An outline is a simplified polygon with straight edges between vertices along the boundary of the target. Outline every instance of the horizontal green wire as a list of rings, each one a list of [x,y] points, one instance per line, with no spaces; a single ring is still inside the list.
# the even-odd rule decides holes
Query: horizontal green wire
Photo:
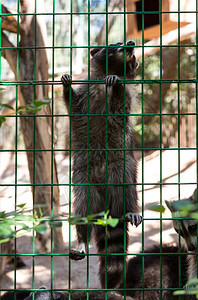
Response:
[[[60,292],[73,291],[108,291],[143,291],[141,290],[148,291],[161,291],[159,290],[165,291],[169,290],[173,291],[178,290],[183,290],[183,288],[143,288],[145,289],[139,288],[125,288],[127,289],[119,288],[112,288],[104,289],[106,288],[95,289],[97,288],[83,289],[72,288],[70,289],[46,289],[43,291],[52,291],[56,292],[56,291]],[[40,291],[43,289],[0,289],[0,291]]]
[[[27,15],[25,16],[32,15],[30,16],[37,15],[54,15],[56,16],[61,15],[59,16],[66,15],[70,16],[73,15],[113,15],[117,15],[121,14],[122,15],[139,14],[143,15],[142,14],[146,15],[147,14],[157,14],[161,13],[166,14],[174,14],[179,12],[180,13],[196,13],[196,10],[190,11],[189,10],[185,11],[186,10],[182,11],[162,11],[156,10],[158,11],[135,11],[131,12],[127,11],[128,12],[119,11],[109,12],[111,11],[105,12],[60,12],[52,13],[48,12],[44,13],[20,13],[22,12],[16,13],[1,13],[2,16],[10,16],[10,15],[14,16]]]
[[[4,184],[0,183],[0,186],[5,186],[9,187],[14,186],[118,186],[137,185],[143,186],[150,185],[160,185],[158,186],[162,185],[166,186],[167,185],[193,185],[197,184],[197,182],[193,182],[177,183],[169,183],[165,182],[163,183],[155,182],[153,183],[115,183],[81,183],[77,184],[71,183],[66,184],[68,183],[60,184],[62,183],[52,184],[53,183],[45,184],[24,184],[13,184]]]
[[[12,47],[8,46],[4,46],[0,47],[0,49],[22,49],[78,49],[76,48],[84,49],[103,48],[110,48],[110,46],[89,46],[84,45],[80,46],[53,46],[55,47],[49,46],[16,46]],[[136,45],[132,47],[135,48],[155,48],[159,47],[168,48],[180,48],[184,47],[185,48],[189,47],[191,48],[195,48],[197,47],[196,44],[182,44],[178,46],[179,45],[174,44],[166,45],[168,44],[162,45],[164,44],[147,45],[143,44],[145,45]],[[120,48],[125,46],[119,46]]]
[[[106,113],[100,114],[58,114],[36,115],[36,116],[32,114],[23,114],[19,115],[11,114],[4,114],[0,115],[1,116],[8,118],[17,117],[38,117],[36,118],[41,117],[75,117],[94,116],[133,116],[177,116],[181,115],[185,116],[192,115],[197,116],[198,114],[198,113],[183,113],[179,112],[181,113],[137,113],[115,114],[104,114]],[[107,151],[109,149],[108,147]]]
[[[198,83],[198,79],[192,79],[194,78],[190,79],[151,79],[147,79],[141,80],[143,79],[131,80],[120,80],[115,84],[136,84],[134,85],[145,83],[160,83],[158,84],[167,83]],[[3,80],[5,81],[0,81],[0,85],[5,85],[9,86],[14,85],[49,85],[56,84],[60,85],[62,83],[59,81],[35,81],[7,81]],[[83,80],[75,80],[77,81],[72,81],[72,85],[75,84],[105,84],[105,80],[89,80],[91,81]]]
[[[137,148],[128,148],[122,149],[115,148],[117,149],[112,148],[104,149],[103,148],[99,149],[100,148],[94,149],[75,149],[67,148],[49,149],[16,149],[18,150],[12,149],[0,149],[0,153],[3,152],[27,152],[48,151],[54,152],[67,151],[71,152],[74,151],[139,151],[146,150],[144,151],[157,150],[197,150],[198,148],[194,147],[189,148],[191,147],[184,148],[180,147],[170,148],[162,148],[158,147],[154,148],[139,148],[135,147]]]
[[[168,252],[168,253],[163,252],[153,253],[149,253],[145,252],[143,253],[129,252],[123,253],[119,253],[113,252],[115,253],[88,253],[90,254],[84,253],[82,254],[84,258],[84,256],[106,256],[135,256],[133,255],[138,256],[168,256],[173,255],[175,256],[182,255],[186,256],[191,255],[196,255],[197,257],[198,253],[197,252],[193,253],[185,253],[181,252],[173,253]],[[14,254],[1,254],[0,256],[11,256],[15,257],[20,256],[35,256],[39,257],[44,256],[42,257],[53,256],[59,256],[66,257],[71,255],[68,252],[67,254],[63,253],[55,253],[51,254],[45,253],[33,253],[35,254],[30,253],[26,254],[28,253],[23,254],[17,253],[16,255]]]

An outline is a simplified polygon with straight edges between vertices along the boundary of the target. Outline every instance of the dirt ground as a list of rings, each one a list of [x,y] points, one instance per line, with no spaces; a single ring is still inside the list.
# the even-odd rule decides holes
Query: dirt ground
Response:
[[[145,207],[150,203],[155,202],[159,203],[161,193],[162,203],[165,207],[164,200],[178,199],[178,181],[185,184],[180,186],[180,192],[181,198],[188,197],[194,190],[197,177],[196,150],[182,150],[178,156],[178,150],[166,150],[161,153],[156,151],[145,156],[142,161],[140,152],[135,153],[138,159],[138,192],[140,203],[144,200],[144,223],[136,229],[130,225],[130,246],[128,251],[131,255],[142,251],[142,241],[144,241],[145,249],[160,242],[160,228],[159,213],[149,211]],[[52,287],[56,289],[75,288],[85,288],[89,280],[89,288],[100,288],[97,272],[98,270],[97,256],[90,256],[89,260],[85,259],[79,262],[69,261],[68,257],[63,255],[68,253],[69,245],[69,226],[65,222],[63,229],[65,248],[61,256],[30,256],[24,256],[23,259],[27,266],[22,269],[17,269],[16,273],[8,266],[6,272],[1,281],[0,287],[5,289],[14,288],[14,279],[16,275],[16,288],[33,288],[33,282],[36,289],[43,285],[49,289],[53,278],[53,283]],[[15,163],[14,156],[10,156],[6,153],[1,153],[0,161],[1,167],[1,183],[8,184],[7,186],[0,187],[0,210],[6,209],[10,210],[13,208],[15,196],[15,189],[8,185],[14,183],[15,177]],[[24,184],[29,182],[29,178],[26,158],[23,152],[18,152],[17,179],[17,183]],[[58,169],[59,180],[60,184],[69,182],[69,160],[60,154],[56,156]],[[162,220],[162,239],[163,243],[177,243],[177,236],[172,228],[171,220]],[[17,252],[21,253],[32,254],[32,236],[30,234],[17,240]],[[17,204],[26,202],[30,207],[32,199],[30,188],[26,186],[21,186],[17,188]],[[61,208],[63,213],[68,213],[69,189],[64,186],[60,186],[61,200]],[[72,248],[76,246],[76,240],[75,230],[72,226],[71,237]],[[92,239],[89,250],[91,254],[96,253],[94,242]],[[166,209],[163,218],[170,217],[170,212]],[[39,253],[39,247],[35,246],[35,254]],[[160,190],[160,182],[165,183]],[[177,174],[180,169],[180,176]]]

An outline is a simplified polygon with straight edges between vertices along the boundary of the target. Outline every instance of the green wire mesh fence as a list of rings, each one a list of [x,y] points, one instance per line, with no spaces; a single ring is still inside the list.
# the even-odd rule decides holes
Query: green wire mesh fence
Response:
[[[170,255],[163,250],[163,243],[176,241],[166,231],[171,229],[171,218],[160,209],[156,212],[146,211],[148,204],[154,202],[160,207],[165,207],[164,200],[184,198],[192,193],[197,183],[197,74],[198,70],[197,57],[197,20],[198,5],[197,1],[173,0],[146,1],[142,0],[106,1],[55,0],[31,1],[1,1],[1,13],[0,26],[2,30],[0,41],[1,62],[0,66],[1,88],[0,147],[2,168],[1,181],[1,211],[19,210],[29,216],[33,215],[32,223],[33,233],[28,233],[24,241],[25,247],[15,238],[10,242],[4,237],[2,228],[0,233],[5,241],[9,243],[5,251],[2,245],[0,257],[2,262],[4,258],[14,258],[14,269],[10,282],[5,282],[2,269],[0,292],[21,290],[35,292],[44,284],[49,291],[116,291],[121,291],[125,300],[130,290],[139,292],[137,299],[147,299],[148,292],[158,292],[158,299],[162,299],[165,291],[182,290],[182,256],[187,255],[182,251],[180,234],[178,240],[179,252],[170,254],[178,256],[177,286],[165,287],[163,279],[164,269],[163,258]],[[93,278],[93,265],[101,254],[96,251],[89,239],[89,226],[84,219],[87,230],[87,245],[86,262],[73,262],[69,255],[75,241],[71,220],[73,216],[72,211],[73,189],[74,185],[87,186],[87,213],[89,217],[89,199],[91,186],[103,185],[105,190],[106,209],[108,200],[108,156],[110,151],[124,151],[124,197],[123,206],[125,210],[127,184],[125,176],[125,158],[127,150],[133,151],[138,161],[138,179],[137,186],[141,211],[144,221],[136,231],[131,229],[130,245],[127,252],[127,242],[124,236],[124,253],[116,253],[124,257],[123,285],[107,289],[107,261],[108,257],[107,248],[103,254],[106,258],[105,269],[105,287],[101,289],[97,275]],[[116,116],[108,113],[108,87],[105,92],[105,108],[102,116],[105,117],[105,149],[90,149],[90,119],[98,116],[96,112],[90,112],[90,84],[104,85],[104,80],[92,80],[91,75],[91,48],[107,48],[110,43],[123,42],[125,48],[129,40],[135,40],[135,52],[140,65],[134,80],[126,79],[126,49],[124,49],[124,79],[117,83],[124,86],[123,109],[124,124],[123,141],[123,148],[111,149],[108,145],[108,118]],[[73,75],[72,86],[87,84],[87,113],[83,115],[87,120],[87,140],[85,149],[72,149],[72,91],[70,87],[70,107],[67,112],[60,100],[62,93],[60,78],[65,73]],[[89,158],[91,151],[105,151],[105,183],[90,183],[90,174],[91,164]],[[86,152],[87,182],[72,183],[72,153],[77,151]],[[129,260],[134,255],[143,258],[138,266],[142,269],[140,282],[131,288],[127,287],[127,263],[126,252]],[[159,282],[151,287],[147,285],[145,258],[159,256]],[[126,87],[132,85],[138,95],[130,114],[126,110]],[[136,145],[130,149],[126,148],[126,119],[130,115]],[[17,268],[18,258],[27,260],[28,268],[28,280],[23,280]],[[18,233],[17,222],[6,223],[12,232]],[[159,253],[146,251],[157,243],[159,248]],[[108,76],[108,55],[105,62],[105,71]],[[24,212],[22,204],[28,202],[28,210]],[[49,221],[49,235],[43,221]],[[49,273],[45,273],[39,266],[44,264]],[[8,173],[10,160],[12,163],[12,175]],[[91,299],[88,292],[84,299]],[[44,272],[42,280],[38,272]],[[105,293],[104,299],[108,299],[109,294]],[[19,220],[27,222],[27,217]],[[27,230],[26,222],[22,229]],[[23,162],[27,154],[27,163]],[[41,246],[36,245],[40,239]],[[63,225],[60,230],[60,219]],[[73,278],[79,276],[79,281]],[[72,299],[70,292],[68,298]],[[105,241],[107,247],[107,237]]]

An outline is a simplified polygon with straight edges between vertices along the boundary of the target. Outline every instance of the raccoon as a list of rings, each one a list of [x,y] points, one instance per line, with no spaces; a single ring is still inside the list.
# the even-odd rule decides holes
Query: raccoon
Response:
[[[173,226],[175,230],[184,239],[188,252],[195,253],[197,253],[197,224],[196,220],[192,219],[188,219],[176,220],[174,218],[173,222]],[[188,280],[195,278],[197,278],[197,254],[193,254],[195,255],[189,255],[188,258],[189,262],[188,267]],[[167,206],[171,212],[173,217],[175,217],[175,213],[179,212],[178,211],[175,204],[180,201],[166,201],[165,201]],[[195,189],[192,195],[187,199],[179,200],[181,201],[190,202],[193,204],[197,204],[197,189]]]
[[[88,291],[89,297],[88,299],[87,297],[87,292],[85,291],[78,291],[70,292],[70,298],[68,293],[57,292],[53,292],[51,296],[51,291],[36,291],[34,294],[34,299],[37,300],[70,300],[68,299],[75,300],[88,300],[86,299],[93,300],[135,300],[128,296],[125,298],[121,295],[115,292],[107,292],[107,299],[105,296],[105,292],[101,291],[95,291],[97,290],[93,291]],[[27,291],[16,291],[16,293],[10,292],[5,293],[1,298],[3,300],[31,300],[33,299],[33,295],[31,292]],[[15,294],[16,294],[16,298],[15,299]],[[42,289],[44,289],[43,286]]]
[[[60,300],[68,300],[69,298],[64,294],[60,292],[52,292],[52,293],[49,291],[36,291],[34,294],[34,299],[33,297],[33,293],[29,291],[18,291],[14,292],[8,292],[4,294],[1,298],[3,300],[33,300],[31,299],[40,300],[49,300],[53,299]],[[40,287],[40,289],[45,289],[44,287]]]
[[[74,213],[83,217],[103,211],[109,210],[110,214],[113,218],[126,218],[128,221],[137,226],[141,223],[142,217],[137,214],[138,210],[138,199],[136,189],[136,163],[133,152],[130,148],[133,148],[133,137],[132,130],[128,114],[131,112],[131,104],[134,94],[131,88],[128,84],[120,84],[118,80],[129,79],[134,79],[135,74],[138,63],[134,54],[134,41],[128,41],[125,47],[123,43],[111,44],[106,48],[96,48],[91,50],[90,81],[105,81],[105,84],[82,84],[76,89],[71,88],[72,78],[70,75],[63,75],[61,79],[64,88],[63,92],[64,98],[68,111],[71,115],[70,119],[72,135],[73,161],[74,207]],[[107,254],[105,259],[104,255],[99,258],[100,262],[99,272],[101,284],[104,289],[105,286],[105,270],[107,270],[107,275],[106,280],[108,288],[113,288],[119,285],[123,276],[124,264],[124,255],[108,255],[108,253],[126,253],[128,245],[128,224],[120,221],[116,228],[108,227],[108,236],[106,236],[106,230],[101,226],[95,226],[94,230],[97,249],[98,253]],[[88,230],[84,225],[76,225],[79,248],[70,252],[71,258],[78,260],[84,258],[84,253],[86,253],[87,239],[91,237],[93,226],[89,226]]]
[[[177,290],[179,287],[183,287],[186,283],[187,279],[187,270],[188,264],[186,255],[174,255],[179,252],[178,246],[168,245],[162,245],[161,249],[159,244],[152,247],[152,248],[145,250],[146,255],[144,257],[144,272],[143,269],[143,256],[139,255],[129,260],[127,266],[126,278],[126,282],[121,284],[120,288],[126,287],[126,295],[134,298],[140,300],[142,299],[147,300],[160,300],[160,287],[162,287],[162,300],[175,300],[179,299],[179,296],[173,296],[173,289]],[[179,282],[179,262],[181,265],[181,282]],[[188,296],[182,296],[181,300],[182,299],[192,299]],[[144,289],[144,299],[142,290],[137,289]],[[162,270],[160,267],[160,261],[162,264]],[[160,253],[167,253],[161,256]],[[160,278],[162,278],[162,282],[160,282]],[[154,290],[147,290],[152,289]]]
[[[186,282],[191,279],[197,278],[197,224],[196,220],[192,219],[186,219],[185,218],[178,220],[174,219],[173,222],[173,226],[176,232],[184,239],[185,243],[188,253],[192,253],[192,255],[188,255],[187,260],[187,278]],[[179,216],[178,215],[179,209],[177,209],[177,204],[182,202],[181,201],[188,203],[190,202],[193,204],[197,204],[197,189],[195,189],[193,193],[188,199],[184,199],[179,201],[165,201],[167,206],[171,212],[173,217]],[[185,299],[193,300],[197,297],[192,295],[187,295]],[[184,287],[185,289],[194,288],[193,286],[189,286],[187,283]]]

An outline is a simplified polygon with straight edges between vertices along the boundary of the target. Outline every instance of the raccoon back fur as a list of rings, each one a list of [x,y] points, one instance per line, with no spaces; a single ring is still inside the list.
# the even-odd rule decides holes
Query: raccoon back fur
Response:
[[[122,218],[126,217],[128,221],[137,226],[141,223],[142,219],[138,214],[138,201],[136,189],[136,163],[132,150],[122,150],[125,148],[133,148],[133,136],[128,114],[130,113],[133,94],[131,87],[128,85],[118,84],[119,79],[124,79],[124,73],[126,73],[126,79],[134,79],[136,69],[138,65],[134,52],[134,42],[129,41],[124,49],[123,43],[112,44],[105,48],[97,48],[91,50],[92,60],[91,58],[90,80],[105,80],[105,84],[82,84],[76,89],[71,88],[72,77],[66,74],[61,77],[64,89],[63,93],[68,112],[72,114],[71,119],[73,158],[74,207],[74,213],[83,217],[103,211],[109,210],[110,214],[113,218]],[[95,237],[98,253],[105,253],[105,240],[107,237],[107,253],[123,253],[127,251],[128,237],[128,232],[127,225],[120,221],[116,228],[108,227],[109,235],[106,237],[105,229],[101,226],[95,226]],[[112,288],[120,285],[123,274],[124,266],[124,255],[107,255],[107,287]],[[71,252],[71,258],[78,260],[83,258],[81,254],[86,252],[87,234],[91,237],[92,229],[90,225],[88,234],[86,226],[76,226],[79,246],[78,249]],[[102,287],[105,287],[105,258],[104,255],[99,258],[100,262],[99,273]],[[108,56],[108,77],[106,74],[106,53]]]
[[[142,278],[143,271],[142,267],[143,261],[143,257],[139,255],[129,260],[127,265],[126,280],[126,289],[139,289],[143,288],[148,289],[154,289],[150,291],[144,290],[144,300],[160,300],[160,291],[155,289],[160,289],[160,279],[162,275],[162,288],[164,289],[162,292],[162,300],[176,300],[180,298],[177,296],[173,296],[173,290],[167,290],[170,288],[177,290],[179,287],[179,261],[181,264],[181,285],[182,289],[185,285],[187,280],[187,272],[188,264],[186,255],[177,255],[173,254],[179,252],[178,246],[166,245],[162,245],[162,253],[166,253],[169,255],[160,255],[160,247],[161,246],[157,245],[145,251],[145,253],[151,253],[151,255],[144,255],[144,286]],[[125,294],[139,300],[143,299],[143,295],[142,291],[134,290],[128,291],[127,290]],[[190,296],[182,296],[181,300],[182,299],[195,299]],[[160,256],[162,261],[162,273],[160,267]],[[153,253],[159,253],[159,255],[153,255]],[[124,287],[124,283],[122,283],[121,287]]]

